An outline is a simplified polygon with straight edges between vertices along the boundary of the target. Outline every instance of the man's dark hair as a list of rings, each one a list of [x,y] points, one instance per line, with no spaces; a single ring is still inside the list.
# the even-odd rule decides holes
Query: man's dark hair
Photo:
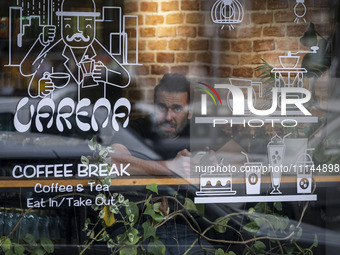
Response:
[[[156,102],[156,96],[159,90],[160,91],[169,92],[173,93],[177,93],[186,92],[188,96],[188,103],[190,103],[190,83],[184,75],[176,73],[172,74],[165,74],[162,78],[159,83],[154,89],[154,102]]]

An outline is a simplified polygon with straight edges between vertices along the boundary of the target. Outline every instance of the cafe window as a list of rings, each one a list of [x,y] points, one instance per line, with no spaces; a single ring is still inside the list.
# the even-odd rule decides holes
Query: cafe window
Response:
[[[340,228],[339,218],[340,120],[338,103],[339,51],[339,3],[335,0],[257,0],[142,0],[12,0],[0,2],[0,254],[7,254],[172,254],[336,254],[339,248]]]

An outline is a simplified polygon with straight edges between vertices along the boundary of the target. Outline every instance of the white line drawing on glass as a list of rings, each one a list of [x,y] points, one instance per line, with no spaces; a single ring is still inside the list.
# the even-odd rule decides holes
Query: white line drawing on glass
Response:
[[[196,194],[198,196],[214,196],[231,195],[235,195],[236,191],[232,189],[232,175],[230,171],[228,173],[218,174],[208,173],[200,175],[200,191],[197,191]],[[224,167],[223,163],[222,163],[224,159],[221,159],[218,165],[222,168]]]
[[[229,78],[230,85],[234,85],[241,89],[245,89],[245,94],[247,93],[246,90],[247,88],[251,88],[252,92],[252,103],[254,107],[256,103],[257,96],[261,98],[263,95],[263,86],[262,82],[254,82],[250,80],[246,79],[233,78]],[[227,105],[230,110],[233,111],[233,104],[232,93],[229,89],[229,91],[227,95]],[[244,104],[245,114],[250,114],[250,111],[248,105],[248,100],[244,100]],[[223,86],[214,86],[217,88],[221,88]]]
[[[270,139],[272,140],[267,144],[267,150],[269,163],[272,168],[271,173],[272,187],[273,189],[270,194],[282,194],[280,190],[279,190],[281,179],[282,171],[281,173],[281,168],[282,168],[285,156],[285,146],[286,148],[284,141],[285,137],[289,136],[291,133],[290,133],[281,138],[280,136],[276,135]]]
[[[316,54],[319,46],[312,46],[310,51],[300,51],[293,53],[289,50],[287,56],[279,56],[279,60],[282,67],[280,68],[274,68],[270,71],[275,74],[275,87],[303,87],[303,75],[308,71],[304,68],[299,68],[297,67],[299,63],[300,58],[299,54],[305,53]]]
[[[29,78],[28,93],[30,97],[35,98],[53,97],[53,90],[69,85],[56,81],[68,75],[70,76],[69,83],[78,84],[78,101],[81,97],[80,89],[99,85],[103,86],[103,97],[106,98],[106,86],[114,86],[120,88],[126,88],[130,82],[130,75],[123,65],[139,65],[138,60],[138,17],[133,15],[123,15],[120,7],[104,6],[100,12],[96,11],[95,0],[84,0],[83,6],[90,9],[78,11],[73,8],[71,0],[63,0],[61,4],[58,0],[40,0],[35,9],[31,7],[34,0],[29,0],[26,4],[18,2],[18,6],[9,7],[10,26],[19,21],[17,32],[9,35],[9,58],[8,66],[19,66],[21,75]],[[33,19],[39,23],[39,27],[42,31],[37,39],[21,60],[14,60],[13,52],[22,46],[26,30],[30,28]],[[104,46],[96,37],[96,27],[99,23],[110,21],[113,10],[119,10],[113,21],[118,24],[119,29],[108,34],[108,45]],[[137,29],[136,35],[131,41],[125,27],[128,19],[129,25]],[[54,60],[59,58],[60,62],[56,64],[50,55],[55,55]],[[113,39],[114,34],[120,37],[118,41]],[[55,38],[60,30],[61,38]],[[25,15],[25,23],[21,22]],[[114,49],[119,48],[118,54]],[[103,64],[102,58],[106,60]],[[59,55],[55,52],[59,51]],[[62,66],[64,70],[59,67]]]
[[[237,24],[242,22],[244,17],[244,12],[243,7],[239,1],[237,0],[217,0],[214,4],[211,9],[211,18],[214,23],[218,24],[222,24],[224,25],[220,28],[223,29],[225,25],[228,25],[229,29],[229,30],[234,29],[233,24]]]
[[[304,19],[303,20],[306,24],[306,21],[304,17],[307,11],[306,7],[304,3],[304,0],[296,0],[296,3],[294,7],[294,13],[296,17],[294,20],[295,23],[298,23],[300,19]]]
[[[256,194],[260,194],[261,182],[262,166],[262,162],[249,162],[249,159],[247,154],[243,152],[240,152],[245,156],[247,161],[244,165],[245,172],[246,188],[246,194],[249,195]]]
[[[312,151],[315,149],[313,148],[309,148],[301,155],[299,157],[296,163],[295,162],[297,173],[297,193],[311,193],[312,191],[311,186],[312,188],[312,172],[311,168],[314,167],[314,163],[311,156],[308,152],[308,151]]]

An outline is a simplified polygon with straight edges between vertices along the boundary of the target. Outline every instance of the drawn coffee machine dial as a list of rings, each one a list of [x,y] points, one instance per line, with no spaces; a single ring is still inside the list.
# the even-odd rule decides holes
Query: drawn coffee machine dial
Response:
[[[242,6],[238,0],[217,0],[212,7],[211,12],[211,18],[214,23],[218,24],[222,24],[224,25],[220,28],[223,29],[225,24],[229,26],[229,30],[234,29],[233,24],[237,24],[242,22],[244,17],[244,11]]]

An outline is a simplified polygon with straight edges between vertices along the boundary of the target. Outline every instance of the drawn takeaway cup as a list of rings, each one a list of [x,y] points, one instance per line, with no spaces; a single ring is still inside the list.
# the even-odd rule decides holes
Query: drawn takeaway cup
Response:
[[[61,72],[57,72],[53,73],[45,72],[42,77],[39,81],[39,93],[44,96],[46,96],[50,94],[56,88],[62,88],[68,84],[70,79],[70,74]]]
[[[279,190],[281,179],[282,172],[281,172],[284,161],[285,153],[285,147],[284,138],[291,134],[289,132],[289,134],[283,137],[283,139],[277,135],[276,135],[270,139],[272,140],[268,143],[267,148],[269,163],[271,167],[271,176],[273,191],[269,194],[282,194],[280,190]]]
[[[242,154],[246,156],[247,162],[244,163],[245,174],[246,186],[246,193],[247,195],[260,194],[261,180],[262,167],[262,163],[260,162],[249,162],[249,159],[247,154],[243,152],[241,152]]]

